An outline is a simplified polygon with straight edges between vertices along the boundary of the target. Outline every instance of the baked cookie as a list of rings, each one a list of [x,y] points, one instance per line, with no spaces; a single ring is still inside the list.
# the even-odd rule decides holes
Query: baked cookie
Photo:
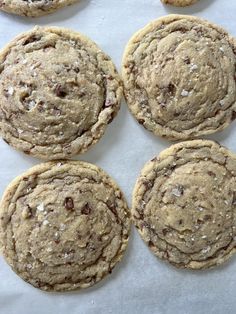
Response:
[[[193,4],[197,2],[199,0],[161,0],[164,4],[168,4],[180,7],[188,6]]]
[[[133,194],[132,216],[135,224],[141,236],[151,249],[155,255],[168,261],[175,266],[181,268],[202,269],[219,265],[227,260],[235,253],[236,237],[236,157],[230,151],[214,142],[203,140],[194,140],[180,143],[172,146],[164,151],[156,158],[146,164],[137,181]]]
[[[23,16],[36,17],[46,15],[55,11],[61,8],[72,4],[78,1],[79,0],[0,0],[0,10],[6,11],[6,12],[15,14]]]
[[[128,44],[123,57],[123,77],[125,88],[125,94],[130,110],[140,124],[155,134],[174,140],[195,138],[225,129],[235,118],[236,103],[235,67],[236,63],[236,41],[225,32],[222,28],[196,17],[177,15],[171,15],[161,18],[149,24],[143,29],[134,35]]]
[[[130,227],[129,211],[121,191],[113,181],[99,168],[94,165],[83,162],[73,161],[63,162],[50,162],[36,166],[14,180],[8,187],[3,197],[0,207],[0,242],[6,261],[19,276],[34,286],[43,290],[56,291],[71,290],[90,287],[99,281],[106,275],[111,272],[113,268],[122,257],[127,245]]]
[[[107,126],[113,119],[119,110],[122,93],[122,83],[110,58],[101,51],[96,44],[79,33],[65,29],[53,27],[38,27],[19,36],[0,52],[0,133],[7,143],[15,148],[33,156],[47,160],[68,158],[74,155],[84,152],[101,138]]]

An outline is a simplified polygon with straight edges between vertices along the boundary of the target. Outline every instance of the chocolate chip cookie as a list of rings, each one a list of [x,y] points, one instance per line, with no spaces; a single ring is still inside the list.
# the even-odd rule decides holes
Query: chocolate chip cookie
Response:
[[[228,33],[218,26],[196,17],[177,15],[169,15],[152,22],[143,29],[134,35],[128,44],[123,59],[123,77],[125,88],[125,95],[131,112],[142,125],[156,135],[160,135],[171,140],[175,140],[196,138],[222,130],[228,126],[236,117],[236,86],[235,81],[236,73],[235,69],[236,61],[236,41]]]
[[[14,180],[7,188],[0,205],[0,242],[3,254],[7,262],[17,274],[27,282],[40,289],[50,291],[58,291],[71,290],[90,287],[99,281],[108,274],[122,257],[127,245],[130,227],[130,214],[124,198],[120,190],[111,178],[99,168],[94,165],[83,162],[73,161],[51,162],[36,166]]]
[[[33,156],[47,160],[68,158],[74,155],[84,152],[101,138],[107,126],[113,119],[119,110],[122,93],[122,84],[114,65],[109,57],[101,51],[99,47],[89,39],[79,33],[62,28],[50,27],[38,27],[19,36],[0,52],[0,134],[6,142],[15,148]]]
[[[164,4],[168,4],[180,7],[188,6],[193,4],[197,2],[199,0],[161,0]]]
[[[180,143],[172,146],[164,151],[157,157],[147,163],[143,169],[134,189],[132,211],[133,220],[141,236],[151,249],[155,255],[168,261],[175,266],[182,268],[201,269],[216,266],[226,261],[235,253],[236,239],[236,156],[225,148],[214,142],[205,140],[194,140]]]
[[[53,12],[61,8],[72,4],[73,3],[77,2],[79,0],[0,0],[0,10],[6,11],[6,12],[15,14],[23,16],[36,17],[45,15]]]

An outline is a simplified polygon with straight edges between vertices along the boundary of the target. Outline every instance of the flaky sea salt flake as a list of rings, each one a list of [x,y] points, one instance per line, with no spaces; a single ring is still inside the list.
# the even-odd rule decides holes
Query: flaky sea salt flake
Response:
[[[42,202],[41,204],[37,206],[37,210],[40,211],[44,211],[44,205]]]
[[[171,193],[175,196],[177,197],[181,197],[179,196],[183,195],[183,187],[182,186],[178,186],[174,188],[173,188]]]
[[[65,224],[61,223],[59,229],[60,231],[64,231],[66,227]]]
[[[49,224],[49,221],[48,220],[44,220],[42,224],[45,226]]]
[[[196,209],[200,211],[200,212],[204,210],[204,208],[203,207],[199,207]]]
[[[184,89],[183,89],[181,93],[182,98],[183,97],[185,97],[189,96],[189,92]]]
[[[29,102],[28,105],[28,109],[30,110],[34,109],[34,108],[36,105],[35,100],[34,102],[33,100]]]
[[[195,64],[191,64],[190,67],[190,72],[192,72],[198,69],[198,66]]]
[[[7,94],[10,96],[12,96],[14,93],[14,88],[10,86],[7,90]]]
[[[209,252],[211,249],[211,247],[209,246],[203,249],[202,250],[201,252],[204,254]]]

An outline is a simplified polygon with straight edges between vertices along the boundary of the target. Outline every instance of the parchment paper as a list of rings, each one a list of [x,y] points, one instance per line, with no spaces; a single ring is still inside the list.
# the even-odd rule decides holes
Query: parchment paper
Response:
[[[84,314],[99,313],[126,314],[167,314],[171,313],[180,314],[232,314],[236,313],[236,257],[231,259],[229,263],[214,270],[194,272],[190,271],[178,270],[153,256],[133,228],[128,250],[123,260],[115,269],[113,273],[100,283],[92,288],[80,292],[54,294],[42,292],[34,288],[16,276],[0,256],[0,314]],[[81,0],[79,3],[49,16],[35,19],[23,18],[0,13],[0,48],[20,32],[30,29],[36,24],[62,26],[83,32],[100,45],[103,50],[111,56],[119,69],[124,48],[132,34],[155,18],[171,13],[177,13],[190,14],[206,18],[224,27],[236,37],[236,0],[202,0],[192,7],[175,9],[170,7],[164,7],[159,0]],[[123,102],[122,109],[118,116],[110,126],[101,141],[87,153],[78,158],[95,163],[103,168],[116,179],[131,205],[131,194],[136,179],[144,163],[162,150],[170,145],[170,143],[154,136],[137,124]],[[1,195],[9,182],[16,176],[40,161],[24,155],[7,146],[4,142],[0,140],[0,191]],[[235,124],[222,133],[209,137],[216,140],[236,152],[236,129]]]

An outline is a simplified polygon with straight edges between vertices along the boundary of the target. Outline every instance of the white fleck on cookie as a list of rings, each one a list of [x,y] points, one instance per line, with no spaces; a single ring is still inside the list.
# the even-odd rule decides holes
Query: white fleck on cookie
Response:
[[[196,140],[183,142],[172,146],[145,165],[136,183],[133,194],[132,214],[134,222],[141,236],[151,249],[155,255],[168,261],[175,266],[182,268],[201,269],[216,266],[226,261],[235,253],[236,239],[236,156],[228,150],[214,142],[205,140]]]
[[[122,93],[122,84],[118,74],[110,58],[100,50],[98,46],[89,39],[79,33],[65,29],[53,27],[37,27],[19,36],[0,52],[0,134],[6,142],[15,148],[33,156],[47,160],[68,158],[74,155],[84,152],[101,138],[107,126],[113,119],[119,110]]]
[[[188,6],[193,4],[197,2],[199,0],[161,0],[164,4],[168,4],[180,7]]]
[[[72,4],[80,0],[0,0],[0,10],[6,11],[6,12],[23,16],[36,17],[46,15],[55,11],[61,8]]]
[[[94,165],[83,162],[73,161],[51,162],[35,166],[22,175],[16,178],[7,188],[0,205],[0,243],[3,254],[7,262],[18,275],[27,282],[40,289],[50,291],[63,291],[89,287],[98,282],[112,270],[122,257],[128,242],[130,226],[130,214],[124,198],[119,188],[109,176],[99,168]]]
[[[173,140],[190,139],[213,133],[224,129],[235,119],[236,103],[235,67],[236,63],[236,41],[228,33],[218,26],[196,17],[177,15],[169,15],[152,22],[133,36],[129,42],[124,54],[122,71],[126,98],[130,110],[140,124],[155,134]]]

